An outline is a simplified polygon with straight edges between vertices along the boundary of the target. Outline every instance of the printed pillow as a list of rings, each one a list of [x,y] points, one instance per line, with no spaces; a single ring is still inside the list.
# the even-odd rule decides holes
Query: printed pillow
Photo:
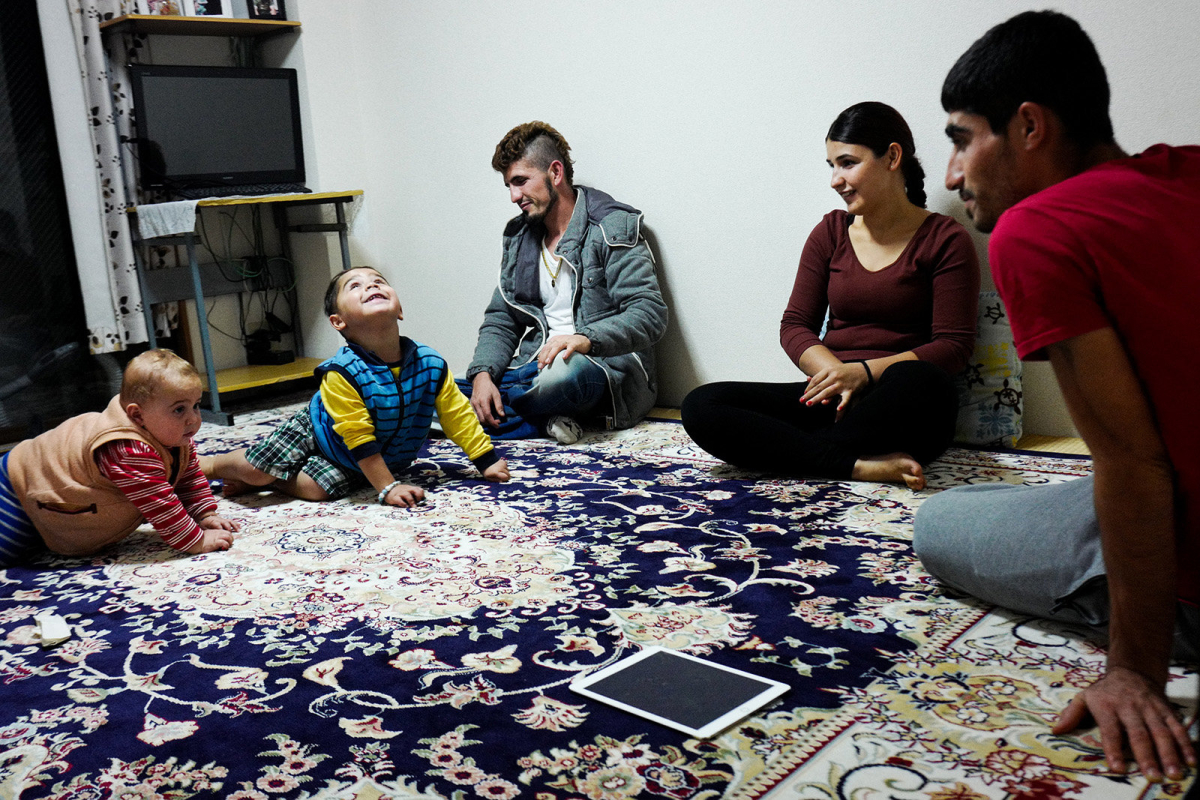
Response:
[[[965,369],[955,380],[959,395],[959,412],[957,420],[955,442],[977,446],[1015,447],[1022,433],[1022,364],[1017,355],[1007,314],[998,293],[994,291],[980,292],[977,340],[972,358]]]

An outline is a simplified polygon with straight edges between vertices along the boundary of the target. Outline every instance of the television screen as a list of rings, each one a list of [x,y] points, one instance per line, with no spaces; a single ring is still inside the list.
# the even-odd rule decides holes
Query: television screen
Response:
[[[296,71],[288,69],[131,65],[130,71],[136,127],[138,161],[143,187],[175,190],[271,183],[303,183],[305,179]]]

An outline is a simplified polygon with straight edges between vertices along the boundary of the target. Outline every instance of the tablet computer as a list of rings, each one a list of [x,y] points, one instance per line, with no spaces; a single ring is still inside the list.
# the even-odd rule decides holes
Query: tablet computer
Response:
[[[691,655],[661,647],[650,647],[589,675],[574,680],[569,686],[575,692],[702,739],[708,739],[777,698],[790,689],[789,685],[701,659]]]

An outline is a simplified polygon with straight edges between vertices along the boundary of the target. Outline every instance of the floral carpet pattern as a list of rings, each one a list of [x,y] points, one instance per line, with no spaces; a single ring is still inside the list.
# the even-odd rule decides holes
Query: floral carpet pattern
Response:
[[[380,507],[368,490],[340,502],[308,503],[268,493],[221,500],[221,512],[244,526],[231,551],[181,558],[146,529],[90,560],[45,556],[30,566],[0,572],[0,798],[409,798],[416,800],[487,798],[895,798],[934,800],[1180,797],[1185,787],[1104,775],[1094,738],[1050,735],[1048,721],[1103,665],[1099,649],[1069,632],[947,596],[919,565],[910,547],[912,515],[929,491],[970,482],[1049,483],[1087,474],[1088,460],[953,449],[929,468],[931,490],[919,493],[877,484],[792,480],[740,472],[699,452],[676,422],[647,422],[630,431],[591,434],[574,447],[533,440],[503,445],[514,479],[503,486],[483,482],[453,443],[432,439],[408,476],[428,491],[427,502],[413,510]],[[650,645],[664,645],[787,683],[793,688],[780,701],[707,741],[699,741],[572,693],[570,680]],[[206,425],[197,440],[202,453],[232,449],[258,438],[281,419],[279,410],[251,414],[229,429]],[[55,648],[40,646],[34,616],[46,611],[66,617],[73,636]],[[1183,704],[1196,677],[1179,670],[1170,690]]]

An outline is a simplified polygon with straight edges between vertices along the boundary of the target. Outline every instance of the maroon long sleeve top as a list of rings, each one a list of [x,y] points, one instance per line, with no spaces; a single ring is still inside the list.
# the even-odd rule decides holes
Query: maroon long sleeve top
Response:
[[[843,361],[884,357],[912,350],[919,359],[939,365],[953,376],[964,368],[974,349],[980,276],[977,256],[968,232],[954,219],[934,212],[925,219],[895,263],[872,273],[861,265],[851,244],[848,228],[854,217],[839,209],[827,214],[811,233],[803,250],[792,293],[781,323],[780,342],[794,364],[812,345],[823,344]],[[830,317],[823,339],[820,335],[827,309]]]

